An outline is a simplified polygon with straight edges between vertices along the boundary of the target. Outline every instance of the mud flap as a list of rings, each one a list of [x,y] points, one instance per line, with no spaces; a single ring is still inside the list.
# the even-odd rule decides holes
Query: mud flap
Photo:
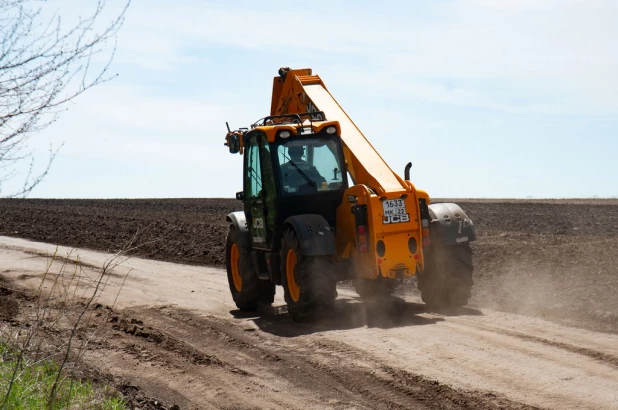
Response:
[[[308,214],[304,215],[298,215],[290,217],[285,220],[285,224],[289,224],[293,228],[300,243],[301,254],[307,256],[313,256],[330,255],[335,254],[336,250],[335,236],[333,230],[323,216],[316,214]]]

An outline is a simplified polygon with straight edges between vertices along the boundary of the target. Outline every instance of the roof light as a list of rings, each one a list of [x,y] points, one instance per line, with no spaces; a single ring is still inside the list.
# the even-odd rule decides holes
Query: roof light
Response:
[[[283,132],[282,130],[279,134],[280,137],[285,139],[286,138],[290,137],[291,134],[290,131],[284,130]]]
[[[326,128],[326,132],[329,134],[335,134],[336,132],[336,127],[334,126],[330,126]]]

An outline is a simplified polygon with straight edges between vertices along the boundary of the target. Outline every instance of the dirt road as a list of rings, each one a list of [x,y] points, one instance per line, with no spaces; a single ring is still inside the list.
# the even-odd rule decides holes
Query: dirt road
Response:
[[[312,324],[295,324],[286,312],[279,294],[272,311],[250,316],[234,310],[224,270],[133,258],[116,267],[98,301],[97,326],[100,337],[87,357],[89,365],[114,379],[126,394],[133,393],[163,408],[270,408],[277,409],[300,408],[344,409],[385,408],[444,408],[514,408],[543,407],[559,409],[618,409],[618,335],[594,332],[509,313],[467,308],[447,315],[427,311],[414,291],[408,291],[377,307],[361,302],[353,291],[340,288],[336,311],[330,320]],[[56,246],[0,236],[0,269],[15,286],[36,287]],[[83,278],[94,276],[110,254],[60,247],[57,254],[80,260]]]

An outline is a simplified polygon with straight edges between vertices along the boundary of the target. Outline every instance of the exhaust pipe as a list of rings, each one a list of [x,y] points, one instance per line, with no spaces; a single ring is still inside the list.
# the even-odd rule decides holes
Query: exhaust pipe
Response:
[[[410,180],[410,170],[412,166],[412,163],[410,162],[406,165],[404,173],[405,180]]]

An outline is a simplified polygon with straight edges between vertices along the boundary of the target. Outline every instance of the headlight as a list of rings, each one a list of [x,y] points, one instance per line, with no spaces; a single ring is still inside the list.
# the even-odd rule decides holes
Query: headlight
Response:
[[[290,131],[281,131],[279,134],[280,137],[284,139],[289,138],[291,134]]]
[[[331,135],[336,133],[336,127],[334,126],[330,126],[326,128],[326,132]]]

